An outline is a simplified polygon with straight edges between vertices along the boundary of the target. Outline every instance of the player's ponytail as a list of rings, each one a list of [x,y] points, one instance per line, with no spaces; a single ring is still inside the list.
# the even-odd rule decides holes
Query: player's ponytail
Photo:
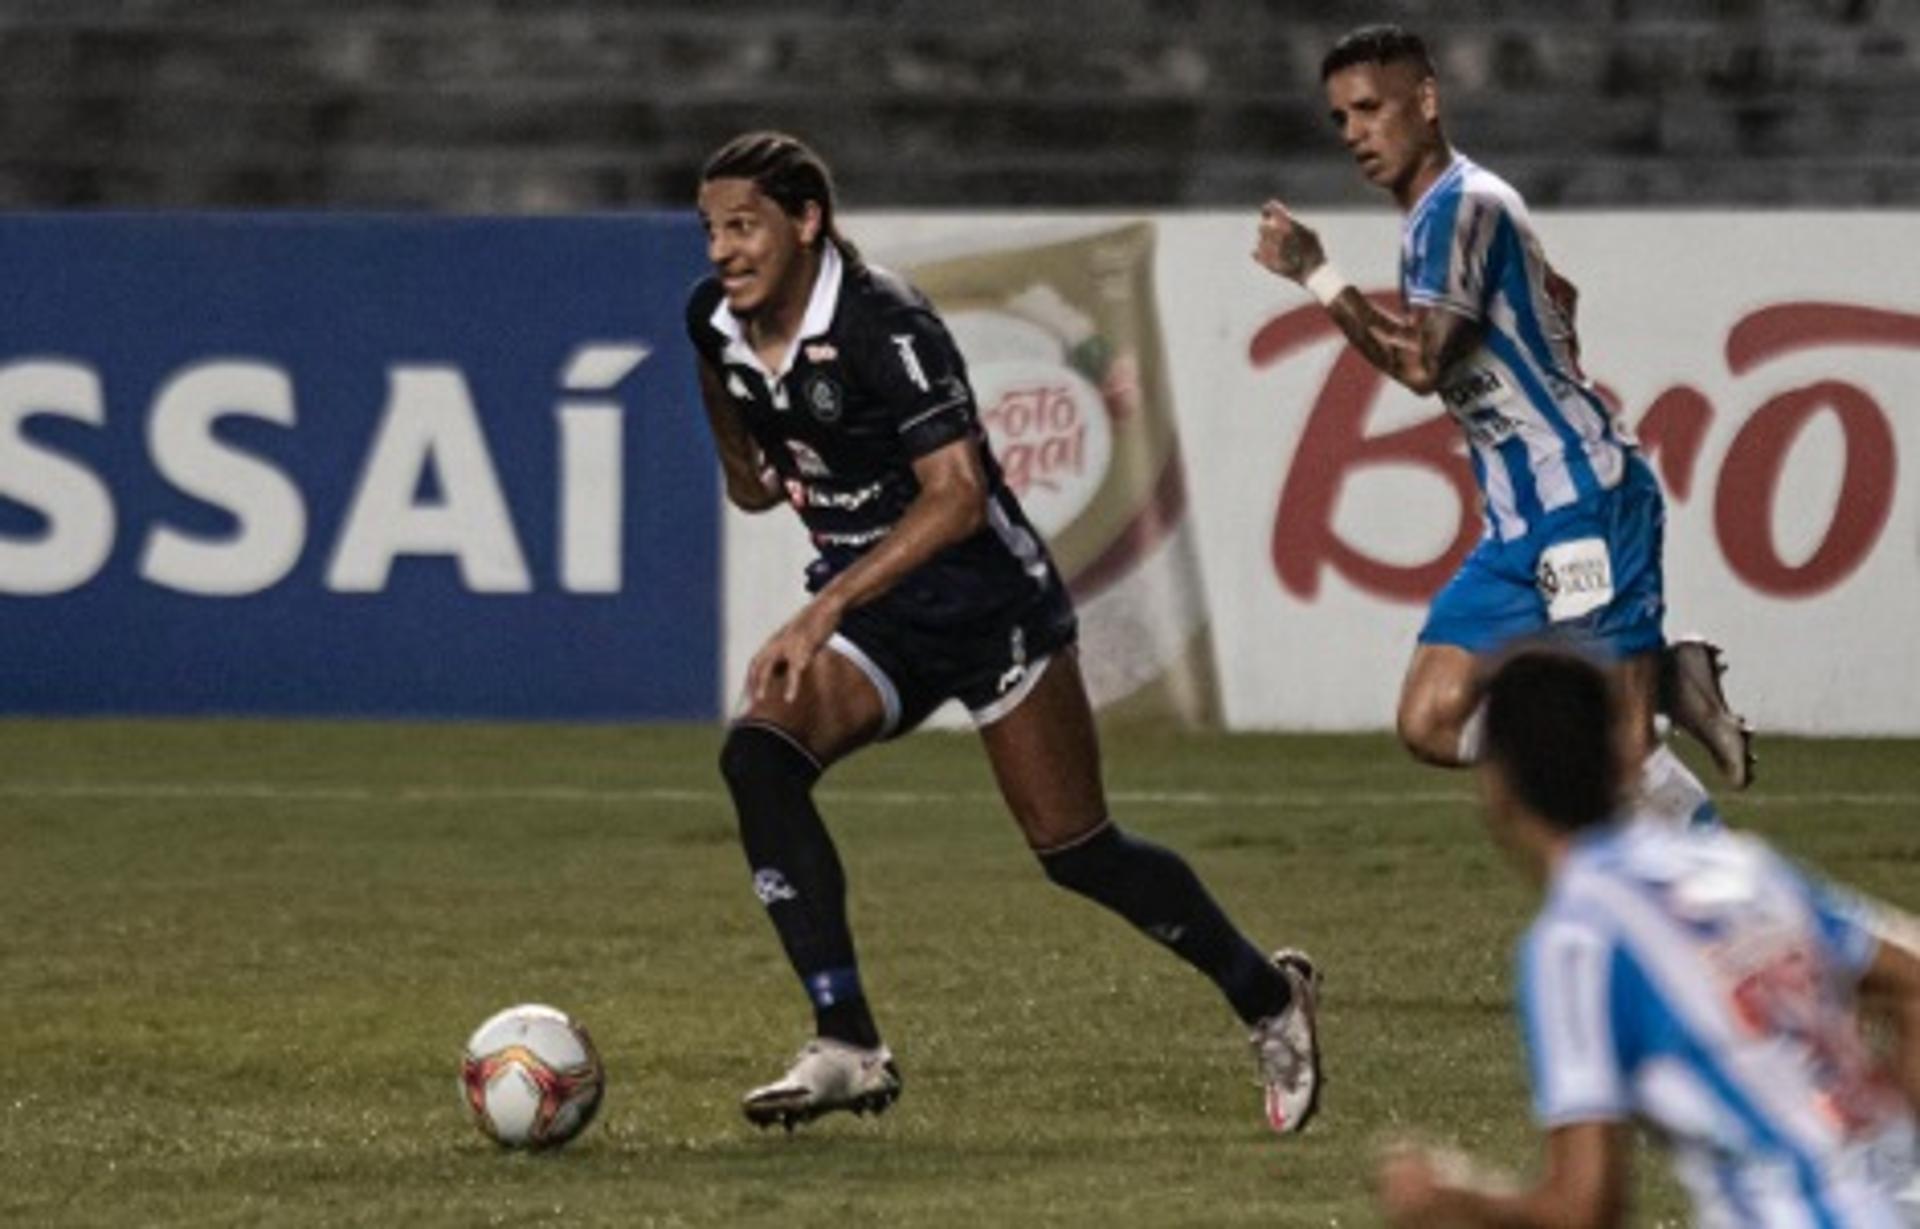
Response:
[[[717,149],[703,165],[702,182],[725,178],[750,179],[764,195],[777,203],[790,216],[799,217],[808,201],[816,202],[821,212],[821,239],[831,241],[851,265],[862,262],[858,249],[838,231],[835,216],[835,193],[831,174],[824,160],[800,139],[774,130],[744,133]]]

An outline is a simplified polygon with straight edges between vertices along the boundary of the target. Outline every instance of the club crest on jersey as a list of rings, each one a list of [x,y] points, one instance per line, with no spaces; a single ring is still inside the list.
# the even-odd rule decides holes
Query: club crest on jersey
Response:
[[[816,372],[808,375],[803,385],[802,395],[814,419],[824,424],[836,422],[841,418],[844,407],[844,395],[838,385],[826,375]]]

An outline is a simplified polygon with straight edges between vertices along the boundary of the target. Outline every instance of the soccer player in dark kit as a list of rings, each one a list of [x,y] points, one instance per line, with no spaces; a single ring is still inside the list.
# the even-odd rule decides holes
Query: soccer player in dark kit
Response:
[[[845,910],[845,882],[834,844],[811,798],[826,768],[865,745],[909,731],[950,697],[971,711],[1005,802],[1048,878],[1114,911],[1212,979],[1250,1031],[1272,1130],[1296,1132],[1313,1116],[1318,1092],[1314,964],[1294,950],[1264,957],[1230,922],[1186,862],[1173,852],[1124,832],[1107,813],[1093,715],[1076,660],[1076,615],[1046,548],[1006,486],[988,446],[962,358],[931,304],[906,282],[865,262],[836,228],[831,174],[813,150],[786,134],[748,133],[724,145],[706,163],[697,200],[714,272],[692,291],[687,318],[729,500],[749,512],[791,502],[819,551],[808,572],[809,600],[755,654],[719,762],[735,805],[753,884],[814,1007],[816,1033],[783,1076],[746,1094],[742,1109],[754,1124],[793,1126],[834,1110],[880,1112],[900,1094],[901,1076],[864,996]]]

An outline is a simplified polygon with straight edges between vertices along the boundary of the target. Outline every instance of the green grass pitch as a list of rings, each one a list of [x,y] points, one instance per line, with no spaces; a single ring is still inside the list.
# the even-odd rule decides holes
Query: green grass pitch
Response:
[[[1534,1160],[1509,995],[1510,948],[1532,900],[1480,833],[1469,778],[1415,767],[1386,738],[1211,736],[1122,728],[1107,732],[1108,778],[1122,822],[1182,850],[1259,943],[1302,945],[1324,962],[1325,1099],[1314,1129],[1288,1142],[1265,1135],[1242,1033],[1208,985],[1113,918],[1047,885],[1000,808],[972,738],[928,733],[859,756],[824,783],[822,804],[843,848],[867,984],[907,1079],[903,1100],[882,1119],[828,1118],[789,1137],[745,1125],[736,1097],[779,1070],[808,1032],[803,999],[751,894],[715,770],[713,729],[324,723],[0,721],[0,1225],[845,1225],[1342,1226],[1374,1223],[1367,1183],[1377,1142],[1413,1130],[1528,1169]],[[1920,748],[1911,742],[1767,742],[1761,782],[1729,814],[1868,892],[1920,908]],[[550,1000],[588,1023],[606,1059],[611,1087],[599,1122],[572,1147],[548,1157],[500,1153],[472,1130],[455,1088],[467,1031],[497,1007]],[[1682,1205],[1645,1156],[1637,1223],[1675,1221]]]

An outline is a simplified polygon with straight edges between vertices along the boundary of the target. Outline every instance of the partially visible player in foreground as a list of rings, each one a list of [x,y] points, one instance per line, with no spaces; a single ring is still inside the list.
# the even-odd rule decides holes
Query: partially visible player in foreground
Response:
[[[1613,741],[1615,695],[1599,668],[1565,651],[1525,649],[1496,668],[1487,687],[1486,751],[1480,770],[1487,828],[1529,877],[1545,885],[1546,901],[1521,946],[1519,995],[1538,1120],[1545,1131],[1545,1174],[1525,1191],[1476,1178],[1463,1158],[1404,1149],[1389,1155],[1380,1169],[1380,1196],[1391,1221],[1406,1226],[1599,1226],[1622,1220],[1628,1184],[1629,1120],[1639,1119],[1663,1140],[1705,1226],[1901,1226],[1904,1213],[1920,1226],[1920,1191],[1914,1188],[1915,1113],[1920,1109],[1920,955],[1911,921],[1809,877],[1754,837],[1717,828],[1686,830],[1633,820]],[[1881,1064],[1863,1038],[1855,1005],[1861,990],[1892,1020],[1892,1065]]]
[[[1439,766],[1465,766],[1478,758],[1481,660],[1510,642],[1547,630],[1605,649],[1628,684],[1623,722],[1650,809],[1676,822],[1711,822],[1717,813],[1703,786],[1658,737],[1654,719],[1662,697],[1673,720],[1702,741],[1735,789],[1750,778],[1749,733],[1721,695],[1719,649],[1701,640],[1681,641],[1664,653],[1662,549],[1664,502],[1653,474],[1579,368],[1572,286],[1549,266],[1524,202],[1509,185],[1452,148],[1443,133],[1436,75],[1421,39],[1397,26],[1373,26],[1342,37],[1323,60],[1322,76],[1333,123],[1367,180],[1389,192],[1404,213],[1400,313],[1389,312],[1352,288],[1327,258],[1317,235],[1276,200],[1264,205],[1254,259],[1316,295],[1349,340],[1378,369],[1420,396],[1436,392],[1466,432],[1487,519],[1487,535],[1433,603],[1403,684],[1396,725],[1413,754]]]
[[[960,354],[929,302],[903,280],[867,264],[836,228],[830,173],[815,153],[789,135],[754,132],[727,143],[705,165],[698,203],[714,272],[694,289],[687,313],[705,404],[732,503],[751,512],[791,502],[820,553],[808,570],[809,601],[751,659],[744,701],[720,754],[757,892],[814,1007],[817,1034],[783,1077],[746,1094],[743,1110],[754,1123],[793,1125],[832,1110],[881,1111],[898,1095],[901,1079],[868,1007],[847,922],[842,868],[811,794],[826,768],[864,745],[909,731],[949,697],[970,709],[1005,801],[1048,878],[1113,910],[1213,980],[1250,1030],[1273,1130],[1300,1130],[1316,1108],[1315,967],[1289,950],[1267,959],[1240,934],[1178,854],[1124,832],[1108,817],[1094,722],[1075,656],[1076,620],[1065,586],[991,456]]]

